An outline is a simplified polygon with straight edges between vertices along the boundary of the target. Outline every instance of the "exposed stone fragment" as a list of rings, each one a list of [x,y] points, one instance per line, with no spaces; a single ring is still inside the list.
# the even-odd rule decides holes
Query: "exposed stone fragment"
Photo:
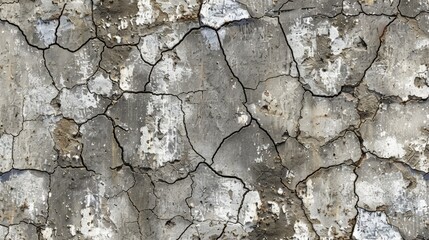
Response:
[[[358,240],[371,239],[383,239],[385,238],[395,240],[401,240],[403,239],[397,229],[389,224],[386,214],[383,212],[375,211],[377,212],[370,212],[365,210],[361,208],[358,208],[358,215],[356,225],[353,232],[353,238]]]
[[[20,224],[14,225],[9,226],[9,230],[7,236],[3,239],[6,240],[15,240],[19,239],[32,240],[38,240],[38,234],[36,226],[34,225],[21,222]]]
[[[265,82],[260,82],[256,90],[246,90],[248,100],[246,104],[248,109],[252,115],[270,135],[276,143],[283,141],[289,136],[296,137],[298,134],[298,122],[300,115],[300,111],[302,107],[302,102],[304,90],[297,79],[287,76],[281,76],[266,80]]]
[[[214,28],[218,28],[227,23],[233,21],[250,18],[250,16],[245,6],[239,3],[239,1],[233,0],[207,0],[209,1],[204,1],[201,8],[200,13],[201,22],[204,24]]]
[[[78,125],[74,121],[61,118],[56,124],[56,126],[53,132],[53,139],[55,144],[55,148],[58,152],[58,164],[63,167],[68,166],[82,166],[81,158],[81,154],[82,148],[81,138],[79,134]]]
[[[354,94],[358,100],[358,104],[357,109],[361,118],[362,122],[363,121],[367,119],[373,119],[379,108],[380,103],[379,102],[379,98],[380,98],[377,94],[372,91],[369,91],[367,87],[363,84],[362,84],[355,88]]]
[[[237,219],[240,207],[245,190],[243,184],[238,179],[232,178],[225,178],[218,175],[205,165],[203,163],[191,176],[193,181],[192,185],[193,191],[191,197],[186,200],[191,209],[191,214],[195,221],[203,221],[207,220],[227,222],[228,221],[237,221]]]
[[[293,59],[278,21],[276,18],[265,17],[260,19],[253,19],[234,24],[227,25],[219,30],[219,35],[226,57],[234,73],[247,88],[256,88],[259,82],[281,75],[288,75],[294,70],[292,66]]]
[[[169,182],[175,181],[178,177],[183,177],[200,162],[203,160],[193,150],[187,138],[180,104],[180,100],[173,96],[158,96],[150,94],[131,94],[125,93],[118,102],[109,109],[107,114],[112,117],[116,124],[120,126],[115,128],[115,132],[118,140],[124,151],[124,161],[135,167],[149,168],[155,171],[153,174],[158,178],[162,179]]]
[[[199,27],[199,23],[196,21],[192,21],[188,22],[178,22],[170,24],[157,27],[155,31],[147,35],[141,37],[140,41],[138,46],[141,53],[143,59],[151,64],[155,64],[161,57],[162,52],[170,50],[183,39],[183,38],[191,29]]]
[[[384,38],[376,60],[366,73],[363,83],[367,85],[370,89],[387,96],[398,96],[404,101],[408,100],[411,95],[420,98],[428,98],[429,94],[427,61],[429,36],[419,28],[416,19],[409,19],[399,18],[389,25],[385,32]],[[396,34],[399,32],[405,32],[408,33],[400,37]]]
[[[161,219],[156,216],[152,211],[147,210],[140,213],[139,218],[139,223],[141,227],[142,231],[142,239],[178,239],[181,235],[188,227],[192,223],[188,220],[187,220],[180,216],[176,216],[171,219]]]
[[[313,97],[309,91],[304,94],[303,108],[301,112],[301,119],[299,120],[300,132],[298,139],[301,142],[308,145],[320,146],[337,136],[343,131],[349,128],[357,127],[359,123],[359,115],[356,109],[357,104],[356,100],[350,94],[341,94],[338,96],[333,98]]]
[[[343,86],[353,86],[358,84],[364,76],[366,69],[370,67],[373,60],[376,56],[380,43],[380,38],[386,25],[390,22],[389,18],[384,16],[368,16],[363,14],[353,17],[341,15],[331,18],[323,16],[313,16],[302,18],[297,18],[293,15],[281,14],[281,22],[285,29],[286,35],[298,65],[300,75],[307,88],[315,94],[329,96],[338,94]]]
[[[82,145],[83,143],[82,157],[86,167],[90,170],[93,170],[98,173],[103,173],[108,170],[121,166],[123,163],[121,157],[122,151],[118,145],[114,137],[112,122],[106,116],[98,116],[83,124],[80,128],[80,132],[82,136]]]
[[[0,173],[3,173],[8,171],[12,169],[13,165],[12,153],[13,149],[13,135],[3,134],[0,137]]]
[[[177,181],[173,184],[166,183],[162,182],[155,182],[155,189],[154,194],[157,198],[156,202],[156,206],[153,212],[161,219],[171,219],[177,216],[181,216],[185,219],[190,220],[190,210],[187,203],[188,199],[191,198],[192,193],[191,184],[194,184],[189,176],[187,178]],[[176,194],[171,194],[174,192]]]
[[[91,38],[95,36],[95,26],[92,20],[92,0],[69,0],[64,7],[62,14],[59,20],[59,25],[57,31],[57,43],[62,46],[67,48],[73,51],[77,49],[83,45],[87,41]]]
[[[58,46],[53,46],[45,51],[46,64],[52,76],[55,83],[58,88],[71,88],[76,85],[86,83],[89,78],[95,73],[98,68],[98,64],[101,59],[101,53],[103,49],[103,43],[98,40],[91,40],[76,52],[71,52]]]
[[[423,1],[403,0],[402,0],[398,2],[400,3],[399,4],[398,8],[401,14],[401,15],[409,17],[415,17],[419,14],[421,13],[429,10],[429,2]]]
[[[52,44],[55,43],[56,39],[55,31],[59,22],[58,20],[61,14],[62,9],[64,5],[64,0],[59,3],[56,1],[52,1],[37,0],[33,1],[17,1],[10,4],[0,4],[0,19],[8,21],[20,27],[29,43],[40,48],[46,48]]]
[[[422,173],[414,171],[402,163],[386,160],[379,159],[369,155],[357,169],[358,178],[356,184],[356,193],[359,197],[358,206],[371,211],[384,211],[388,218],[390,225],[397,227],[401,235],[406,239],[425,239],[429,238],[428,225],[429,227],[429,210],[428,206],[429,200],[429,187],[427,179]]]
[[[297,188],[298,195],[302,200],[308,216],[320,238],[336,238],[334,239],[348,238],[352,233],[354,223],[354,219],[358,211],[354,208],[359,198],[355,195],[354,188],[354,182],[357,176],[353,172],[354,168],[346,165],[333,167],[326,169],[322,169],[318,171],[299,184]],[[337,192],[341,188],[341,193]]]
[[[14,162],[14,168],[23,169],[35,169],[43,171],[53,172],[55,167],[57,166],[57,157],[58,155],[54,148],[55,144],[51,134],[52,134],[54,126],[51,119],[43,119],[45,120],[26,121],[23,125],[23,129],[20,133],[14,140],[13,154]]]
[[[191,143],[197,152],[207,159],[211,159],[217,148],[224,138],[248,123],[250,119],[243,104],[245,99],[241,86],[232,74],[225,61],[215,31],[204,28],[204,29],[192,31],[174,50],[167,52],[154,68],[148,86],[148,90],[158,93],[165,93],[178,95],[182,93],[193,92],[182,96],[183,102],[183,109],[185,113],[185,121]]]
[[[397,14],[398,10],[398,5],[403,1],[399,0],[358,0],[362,7],[363,12],[367,14],[379,15],[383,14],[388,15],[393,15]],[[407,1],[409,0],[404,0]]]
[[[363,140],[363,145],[371,152],[382,158],[395,158],[409,165],[413,168],[425,172],[429,172],[429,156],[428,143],[429,133],[426,126],[429,121],[428,108],[426,103],[409,102],[405,104],[392,103],[380,105],[380,109],[374,119],[363,123],[360,130]]]
[[[48,213],[48,206],[49,176],[48,174],[30,170],[12,170],[8,172],[0,175],[0,203],[0,224],[4,226],[11,224],[17,224],[23,221],[36,224],[41,224],[45,223]]]
[[[50,103],[52,99],[56,96],[57,92],[44,65],[42,53],[36,49],[28,46],[24,38],[17,28],[1,21],[0,26],[0,35],[2,42],[0,49],[0,54],[2,57],[0,61],[0,87],[5,93],[0,95],[0,126],[1,132],[5,132],[16,136],[20,131],[23,120],[27,120],[34,119],[41,115],[46,115],[53,114],[54,110]]]
[[[82,123],[99,114],[103,113],[109,104],[110,100],[103,97],[90,92],[85,84],[73,87],[71,90],[65,88],[61,91],[58,99],[61,111],[64,117],[68,118],[72,118],[76,123]]]
[[[163,24],[192,21],[198,18],[198,13],[200,9],[201,2],[198,0],[179,0],[172,4],[168,1],[154,0],[142,0],[123,3],[113,1],[99,0],[95,2],[94,11],[94,19],[98,32],[98,36],[106,42],[108,46],[113,46],[119,44],[138,44],[139,35],[143,35],[157,26]]]
[[[278,148],[284,166],[288,168],[287,173],[283,181],[289,188],[294,189],[299,182],[303,180],[312,173],[321,168],[327,167],[340,164],[349,160],[355,162],[359,160],[361,156],[360,141],[353,132],[348,132],[343,136],[339,137],[339,138],[320,147],[311,145],[307,146],[300,143],[294,138],[288,138],[285,143],[281,144]]]
[[[260,129],[257,124],[253,122],[250,126],[244,128],[239,132],[226,139],[214,157],[212,167],[218,172],[223,175],[230,176],[235,176],[243,180],[247,187],[254,189],[258,184],[258,178],[265,172],[269,172],[273,175],[277,175],[281,170],[280,160],[273,144],[268,135]]]
[[[102,55],[102,60],[100,66],[110,74],[110,78],[115,81],[119,82],[119,85],[122,90],[135,91],[144,91],[144,87],[148,80],[149,73],[151,69],[150,65],[143,61],[140,55],[140,51],[134,46],[120,46],[112,48],[106,48]]]

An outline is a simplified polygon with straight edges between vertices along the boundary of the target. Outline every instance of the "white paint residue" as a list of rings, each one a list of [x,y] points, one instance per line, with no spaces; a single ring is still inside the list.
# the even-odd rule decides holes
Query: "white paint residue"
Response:
[[[69,229],[71,235],[74,236],[76,235],[76,229],[74,225],[67,225],[67,226]]]
[[[52,240],[53,238],[52,239],[53,233],[53,229],[48,227],[44,229],[41,232],[44,239],[48,240]]]
[[[88,86],[89,90],[92,92],[97,94],[110,96],[111,92],[113,88],[113,85],[110,79],[104,77],[100,74],[94,78],[90,80],[89,79]]]
[[[245,216],[240,216],[240,222],[245,226],[246,230],[252,230],[252,226],[257,222],[258,218],[258,214],[257,212],[260,207],[262,204],[259,194],[257,191],[250,191],[250,192],[246,194],[242,209],[240,214],[242,214]]]
[[[212,27],[217,28],[228,22],[244,19],[250,18],[250,15],[247,10],[243,8],[239,3],[233,0],[208,0],[202,5],[200,15],[201,13],[201,21],[205,24]]]
[[[120,88],[123,90],[133,90],[130,88],[132,88],[131,84],[133,80],[133,77],[134,65],[131,64],[124,67],[121,67],[120,72],[120,81],[119,79]]]
[[[239,115],[237,120],[239,124],[246,125],[249,119],[249,116],[243,112],[240,112],[240,115]]]
[[[55,32],[58,22],[57,20],[47,21],[38,20],[36,24],[36,30],[38,34],[39,39],[47,46],[55,42]]]
[[[400,158],[404,156],[405,156],[406,152],[402,143],[398,142],[398,141],[395,137],[389,136],[385,136],[387,137],[383,137],[375,139],[372,148],[377,150],[376,151],[382,156],[380,157],[396,157]]]
[[[157,168],[163,166],[165,163],[180,159],[183,150],[182,137],[179,131],[183,123],[182,114],[178,102],[173,102],[169,99],[171,98],[155,96],[152,98],[157,98],[147,104],[147,114],[151,117],[147,117],[145,123],[146,125],[140,128],[141,136],[140,140],[139,153],[142,159],[154,159],[155,161],[151,162],[151,168]]]
[[[159,11],[155,9],[152,5],[150,0],[138,0],[137,7],[138,5],[138,12],[136,16],[135,23],[138,25],[146,25],[154,23],[159,15]]]
[[[298,220],[294,222],[294,232],[293,239],[300,240],[306,240],[310,239],[309,229],[307,225],[303,222]]]

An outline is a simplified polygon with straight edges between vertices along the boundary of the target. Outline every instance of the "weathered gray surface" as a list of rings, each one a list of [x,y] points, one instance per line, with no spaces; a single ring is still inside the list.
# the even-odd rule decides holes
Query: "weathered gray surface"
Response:
[[[428,104],[429,2],[421,0],[178,0],[152,0],[115,1],[101,0],[0,0],[0,183],[0,240],[124,239],[128,240],[251,239],[429,239],[429,109]]]

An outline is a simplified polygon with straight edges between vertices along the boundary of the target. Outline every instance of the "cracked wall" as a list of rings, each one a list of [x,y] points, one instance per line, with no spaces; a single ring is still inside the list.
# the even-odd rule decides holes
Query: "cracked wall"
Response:
[[[0,239],[338,239],[429,239],[429,103],[428,55],[429,51],[429,2],[421,0],[175,0],[130,0],[124,1],[102,0],[0,0],[0,197]]]

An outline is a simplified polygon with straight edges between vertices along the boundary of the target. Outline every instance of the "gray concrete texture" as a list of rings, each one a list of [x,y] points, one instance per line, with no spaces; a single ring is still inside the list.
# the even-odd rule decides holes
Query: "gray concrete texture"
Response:
[[[0,239],[15,240],[111,239],[130,240],[264,239],[268,240],[305,239],[406,239],[429,239],[429,2],[424,0],[45,0],[0,0]]]

